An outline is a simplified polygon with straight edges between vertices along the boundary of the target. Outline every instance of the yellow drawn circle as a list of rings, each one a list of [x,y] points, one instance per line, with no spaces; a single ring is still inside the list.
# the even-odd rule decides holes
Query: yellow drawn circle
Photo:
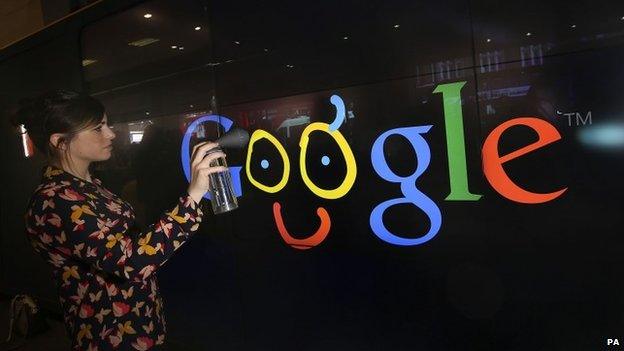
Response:
[[[336,199],[345,195],[351,188],[356,180],[357,168],[354,156],[350,147],[340,131],[329,131],[329,124],[320,122],[316,122],[308,125],[303,132],[299,143],[300,149],[299,165],[302,178],[304,182],[313,193],[322,198],[329,199]],[[344,179],[340,186],[334,189],[323,189],[315,185],[309,177],[307,171],[305,163],[307,148],[309,141],[309,134],[314,131],[319,131],[327,133],[336,141],[345,159],[347,171]]]
[[[290,170],[290,164],[288,156],[282,144],[272,135],[264,130],[258,129],[252,135],[249,142],[247,153],[245,170],[248,178],[251,183],[259,189],[269,193],[275,193],[284,188],[288,181]],[[262,184],[252,177],[250,167],[251,158],[253,151],[254,143],[262,138],[266,139],[274,145],[278,151],[283,161],[284,165],[283,173],[280,182],[273,186],[269,186]]]

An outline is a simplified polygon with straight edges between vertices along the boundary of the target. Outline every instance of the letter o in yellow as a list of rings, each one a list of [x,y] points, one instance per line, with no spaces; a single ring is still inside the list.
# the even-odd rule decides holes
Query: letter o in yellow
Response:
[[[313,193],[322,198],[329,199],[336,199],[345,195],[351,188],[355,181],[357,173],[357,168],[353,152],[341,132],[337,130],[330,132],[328,123],[315,122],[307,126],[303,132],[299,143],[300,149],[299,165],[302,178],[304,182]],[[347,173],[341,185],[334,189],[323,189],[315,185],[309,177],[307,171],[305,163],[307,148],[309,141],[309,134],[314,131],[319,131],[327,133],[336,141],[344,157],[346,163]]]
[[[264,130],[258,129],[251,135],[247,152],[245,171],[249,180],[253,185],[262,190],[269,193],[275,193],[284,188],[288,181],[290,170],[290,164],[288,156],[282,144],[272,135]],[[250,165],[254,144],[259,140],[263,139],[264,137],[275,146],[279,153],[283,161],[284,165],[283,173],[280,181],[275,186],[269,186],[262,184],[253,178],[251,174]]]

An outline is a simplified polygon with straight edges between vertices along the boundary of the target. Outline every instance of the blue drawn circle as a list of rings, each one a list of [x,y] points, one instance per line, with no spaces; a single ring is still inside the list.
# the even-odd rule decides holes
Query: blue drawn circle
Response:
[[[267,169],[269,166],[269,164],[268,160],[264,159],[261,161],[261,165],[263,169]]]
[[[329,165],[330,161],[330,158],[326,155],[322,157],[321,162],[324,166],[325,166]]]

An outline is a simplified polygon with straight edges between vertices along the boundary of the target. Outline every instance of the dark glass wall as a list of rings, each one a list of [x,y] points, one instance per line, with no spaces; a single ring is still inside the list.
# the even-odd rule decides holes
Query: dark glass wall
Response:
[[[414,2],[410,1],[254,2],[226,2],[152,0],[88,23],[80,32],[83,88],[103,101],[117,136],[114,158],[95,167],[106,186],[132,203],[142,224],[149,224],[188,187],[182,164],[182,140],[215,139],[233,125],[250,131],[253,143],[241,150],[226,150],[239,193],[239,210],[206,218],[199,233],[160,270],[159,279],[165,299],[169,337],[184,349],[315,350],[362,350],[395,349],[450,350],[594,349],[619,336],[623,326],[621,213],[624,137],[623,103],[624,7],[608,1],[579,2],[533,1],[503,5],[489,1]],[[214,116],[195,128],[192,122]]]
[[[0,239],[1,277],[0,289],[5,293],[35,292],[43,299],[57,302],[54,286],[50,279],[51,270],[47,266],[33,251],[26,239],[23,218],[29,197],[41,176],[40,171],[45,160],[39,153],[29,159],[25,158],[21,138],[10,124],[8,114],[15,108],[15,104],[22,98],[53,88],[80,90],[81,86],[80,59],[80,50],[77,32],[72,35],[54,35],[39,45],[6,58],[0,62],[0,75],[3,77],[0,84],[0,108],[3,112],[1,121],[2,145],[0,149],[3,165],[2,179],[5,186],[1,196],[0,212],[2,223],[2,235]]]

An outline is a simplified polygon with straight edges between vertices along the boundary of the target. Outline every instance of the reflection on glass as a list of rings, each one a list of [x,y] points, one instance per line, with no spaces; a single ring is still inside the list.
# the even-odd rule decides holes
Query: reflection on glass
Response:
[[[580,142],[590,147],[605,150],[624,150],[624,123],[598,123],[581,130],[578,135]]]

